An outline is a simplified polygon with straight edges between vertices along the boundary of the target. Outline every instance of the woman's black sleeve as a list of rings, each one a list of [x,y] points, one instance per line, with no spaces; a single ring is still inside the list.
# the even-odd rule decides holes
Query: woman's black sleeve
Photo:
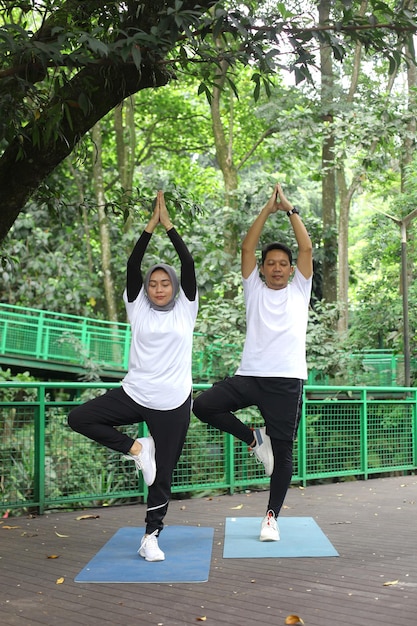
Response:
[[[136,244],[127,262],[126,289],[128,302],[133,302],[137,297],[143,284],[143,280],[141,268],[142,260],[146,249],[151,238],[152,234],[145,231],[143,231]]]
[[[167,233],[180,259],[181,265],[181,286],[188,300],[193,301],[195,300],[197,291],[197,285],[193,258],[187,247],[178,233],[175,228],[171,228]]]

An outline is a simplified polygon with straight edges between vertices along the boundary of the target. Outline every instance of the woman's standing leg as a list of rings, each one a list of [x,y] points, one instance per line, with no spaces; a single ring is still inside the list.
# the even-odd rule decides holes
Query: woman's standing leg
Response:
[[[155,442],[157,471],[154,483],[149,487],[147,503],[146,526],[146,534],[151,534],[156,531],[158,535],[164,525],[163,520],[167,512],[171,494],[172,475],[181,454],[187,433],[190,420],[191,398],[190,396],[184,404],[175,409],[167,411],[156,411],[148,412],[146,420],[149,429]]]

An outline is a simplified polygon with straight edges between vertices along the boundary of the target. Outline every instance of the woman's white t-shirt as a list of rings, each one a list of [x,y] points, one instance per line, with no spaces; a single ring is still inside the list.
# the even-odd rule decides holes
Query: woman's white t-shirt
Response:
[[[193,332],[198,310],[198,294],[193,302],[188,300],[181,287],[173,308],[169,311],[159,311],[152,309],[142,287],[136,299],[132,302],[128,302],[126,292],[123,297],[132,333],[128,372],[122,381],[123,390],[137,403],[148,408],[163,410],[168,410],[176,408],[185,402],[192,389],[192,350]]]
[[[243,284],[246,308],[246,319],[247,325],[245,342],[240,365],[235,374],[247,376],[276,377],[307,379],[306,348],[306,335],[309,305],[312,283],[312,278],[307,279],[296,269],[292,280],[284,289],[276,290],[267,287],[259,275],[257,266],[247,279],[243,279]]]

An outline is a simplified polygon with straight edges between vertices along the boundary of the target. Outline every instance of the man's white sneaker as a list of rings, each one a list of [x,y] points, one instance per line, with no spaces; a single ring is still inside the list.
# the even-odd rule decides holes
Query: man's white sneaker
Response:
[[[139,549],[137,553],[147,561],[153,562],[165,560],[165,555],[163,551],[159,548],[158,541],[157,537],[158,531],[154,531],[152,534],[146,535],[142,537],[141,544]]]
[[[144,480],[147,486],[153,485],[156,475],[155,446],[153,438],[150,435],[149,437],[136,439],[142,446],[141,452],[137,455],[133,455],[129,452],[124,458],[134,460],[137,470],[142,472]]]
[[[266,428],[260,428],[254,429],[254,437],[257,444],[252,448],[250,448],[252,454],[254,454],[259,462],[261,462],[264,466],[266,475],[271,476],[274,466],[274,459],[272,447],[270,437],[266,433]]]
[[[279,531],[276,519],[273,511],[268,511],[266,516],[263,519],[261,525],[260,541],[279,541],[280,539]]]

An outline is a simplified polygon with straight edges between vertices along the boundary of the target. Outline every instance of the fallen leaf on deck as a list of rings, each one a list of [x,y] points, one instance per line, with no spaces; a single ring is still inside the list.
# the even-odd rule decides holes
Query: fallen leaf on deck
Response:
[[[388,581],[383,583],[383,586],[391,586],[395,585],[399,583],[399,580],[396,580],[392,581]]]
[[[16,529],[20,528],[20,526],[13,526],[6,525],[2,526],[2,528],[7,530]]]
[[[203,617],[197,617],[196,620],[199,621],[206,621],[207,619],[207,617],[205,616],[201,616]]]
[[[59,558],[59,555],[49,555],[48,554],[47,559],[55,559]]]
[[[231,510],[238,510],[243,508],[243,504],[241,504],[234,507],[231,507]]]
[[[288,615],[285,620],[285,624],[289,625],[292,624],[304,624],[304,622],[302,619],[302,618],[297,615]]]
[[[62,538],[66,538],[70,536],[62,534],[61,534],[55,531],[55,533],[58,537]]]
[[[63,584],[65,580],[65,578],[63,577],[61,577],[56,580],[56,584]]]
[[[100,517],[99,515],[83,515],[81,516],[76,517],[77,522],[78,521],[81,520],[92,519],[96,519]]]

